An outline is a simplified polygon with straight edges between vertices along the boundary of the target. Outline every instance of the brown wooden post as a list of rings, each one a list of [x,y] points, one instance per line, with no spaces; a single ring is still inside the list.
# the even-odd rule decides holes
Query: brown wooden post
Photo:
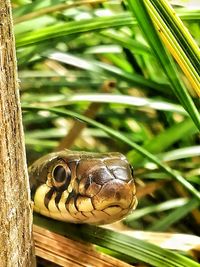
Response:
[[[29,185],[26,162],[24,139],[22,124],[21,111],[18,84],[16,57],[11,11],[11,5],[9,0],[0,0],[0,267],[16,267],[21,266],[25,267],[34,266],[32,235],[32,214],[30,202]]]

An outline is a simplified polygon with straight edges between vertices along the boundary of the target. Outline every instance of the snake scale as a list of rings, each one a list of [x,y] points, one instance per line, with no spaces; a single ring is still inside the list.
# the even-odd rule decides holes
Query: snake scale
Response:
[[[137,206],[136,192],[132,169],[125,156],[117,152],[109,153],[102,153],[76,152],[68,150],[52,153],[42,157],[32,164],[29,168],[29,173],[31,189],[31,196],[34,203],[34,211],[51,218],[58,220],[76,223],[103,224],[107,224],[121,219],[131,212]]]

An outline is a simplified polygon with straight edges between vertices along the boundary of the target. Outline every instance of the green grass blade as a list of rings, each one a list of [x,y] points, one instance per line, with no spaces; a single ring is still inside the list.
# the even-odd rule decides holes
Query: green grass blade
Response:
[[[50,26],[37,30],[33,31],[30,33],[25,33],[17,36],[16,39],[16,48],[41,42],[50,39],[68,35],[71,34],[75,34],[92,31],[95,31],[108,28],[115,27],[119,27],[127,25],[133,25],[136,23],[135,19],[130,17],[131,16],[125,16],[125,14],[117,14],[119,15],[108,16],[89,19],[81,21],[75,21],[64,23],[58,23],[52,26]]]
[[[187,115],[184,109],[179,105],[172,103],[160,100],[156,100],[142,97],[137,97],[125,95],[113,94],[84,94],[62,95],[54,94],[50,95],[34,94],[29,93],[27,97],[24,98],[26,103],[30,101],[30,105],[33,101],[37,101],[41,97],[40,103],[45,103],[52,107],[64,106],[66,105],[84,102],[88,102],[105,103],[125,105],[129,106],[138,107],[144,107],[159,110],[171,112],[175,112],[180,114]],[[186,125],[191,129],[193,125],[190,127],[190,122]]]
[[[181,20],[188,21],[196,21],[200,20],[200,9],[199,9],[196,7],[195,9],[181,8],[179,8],[175,9],[175,10],[177,14],[181,19]]]
[[[46,25],[52,24],[50,25],[57,23],[55,18],[46,16],[42,16],[44,17],[39,17],[29,21],[29,20],[19,24],[15,25],[14,31],[17,39],[19,35],[20,36],[22,35],[20,34],[25,34],[25,31],[27,34],[35,30],[35,25],[40,25],[41,28],[46,27],[48,26]]]
[[[46,0],[40,1],[42,0],[37,0],[32,3],[24,5],[20,5],[19,7],[13,9],[13,17],[16,18],[24,15],[33,11],[38,11],[36,10],[42,9],[48,7],[48,6],[53,4],[57,4],[61,2],[64,2],[64,0]]]
[[[104,125],[86,117],[77,113],[67,110],[63,110],[52,108],[33,107],[22,105],[23,109],[31,111],[47,110],[61,116],[70,116],[79,120],[81,120],[103,130],[104,131],[108,134],[127,144],[138,151],[140,153],[151,161],[158,165],[161,169],[183,185],[186,189],[200,200],[200,193],[186,180],[177,172],[176,172],[166,165],[161,162],[158,158],[147,151],[135,143],[133,142],[128,138],[117,131],[114,130]]]
[[[152,21],[148,13],[145,5],[143,0],[127,0],[130,9],[136,17],[139,24],[146,38],[159,61],[168,78],[171,83],[174,94],[176,95],[180,102],[191,117],[198,129],[200,130],[200,118],[199,113],[195,105],[185,87],[181,79],[176,66],[167,50],[165,48],[155,29]]]
[[[162,1],[146,1],[148,7],[151,13],[153,20],[156,25],[156,27],[161,29],[160,34],[164,42],[184,73],[190,83],[196,94],[200,96],[200,85],[199,66],[200,60],[198,56],[198,46],[194,42],[188,31],[187,36],[184,36],[185,31],[185,27],[174,11],[170,7],[164,0],[160,3]]]
[[[111,75],[121,80],[122,79],[130,83],[135,83],[133,84],[144,88],[150,88],[162,91],[164,87],[169,89],[169,88],[168,84],[166,84],[155,82],[149,79],[144,78],[142,75],[134,74],[125,71],[115,66],[98,61],[91,60],[87,60],[82,57],[75,56],[67,53],[56,52],[50,53],[49,52],[42,54],[45,56],[51,59],[67,64],[71,65],[78,68],[92,72],[95,72],[102,75],[106,73],[107,74]]]
[[[65,235],[76,240],[87,241],[92,243],[109,249],[122,254],[129,256],[134,262],[136,258],[141,261],[157,267],[189,267],[196,267],[200,265],[192,260],[177,253],[175,253],[144,241],[131,237],[109,230],[94,226],[88,225],[78,225],[60,222],[45,218],[41,216],[35,215],[34,218],[34,222],[35,224],[43,227],[60,234]]]
[[[27,146],[42,146],[43,148],[47,148],[54,149],[59,143],[57,141],[47,140],[40,140],[32,138],[26,137],[25,142]]]
[[[158,100],[151,98],[152,99],[147,98],[130,96],[126,95],[108,94],[83,94],[85,95],[79,94],[74,94],[73,96],[69,96],[66,101],[73,102],[82,102],[89,101],[87,102],[107,103],[111,103],[115,104],[128,105],[136,107],[147,107],[158,110],[163,110],[171,112],[175,112],[180,113],[186,115],[187,113],[186,114],[183,108],[179,105],[160,100]]]
[[[189,32],[184,25],[179,17],[175,15],[174,9],[170,6],[168,1],[164,0],[159,0],[154,1],[151,1],[160,13],[170,29],[173,33],[174,36],[188,58],[192,63],[199,75],[200,75],[199,62],[200,64],[200,56],[199,49]]]
[[[144,143],[143,148],[154,154],[157,154],[163,151],[185,136],[190,135],[191,135],[197,132],[196,128],[195,127],[190,118],[188,118],[183,121],[165,129],[165,130],[153,138],[149,140],[147,140],[145,144]],[[128,153],[128,157],[131,162],[136,165],[143,161],[143,157],[134,150]]]
[[[187,202],[187,203],[180,207],[176,209],[163,218],[154,223],[151,227],[148,228],[148,230],[155,231],[163,231],[167,230],[170,226],[178,221],[184,217],[190,212],[199,206],[200,202],[196,199],[192,199]]]
[[[112,30],[107,30],[105,31],[101,31],[101,35],[112,40],[116,43],[117,43],[123,47],[127,48],[133,51],[135,55],[136,54],[140,54],[149,55],[151,54],[153,57],[151,49],[146,45],[145,45],[141,42],[131,39],[131,38],[124,35],[120,34],[120,32],[116,32]]]
[[[189,147],[185,147],[170,151],[166,152],[165,153],[160,155],[160,158],[164,161],[171,161],[186,158],[192,157],[196,157],[200,156],[200,146],[193,146]]]
[[[176,209],[179,207],[181,207],[187,203],[188,203],[188,200],[185,198],[180,198],[178,199],[173,199],[160,204],[154,205],[149,206],[144,208],[138,209],[137,209],[130,215],[125,219],[125,223],[130,226],[132,226],[132,222],[135,220],[137,220],[142,217],[148,214],[155,213],[155,212],[159,212],[171,209]]]

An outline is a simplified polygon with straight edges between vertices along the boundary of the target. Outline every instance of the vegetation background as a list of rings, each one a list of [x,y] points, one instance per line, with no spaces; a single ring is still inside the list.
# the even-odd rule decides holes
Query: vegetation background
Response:
[[[131,229],[141,231],[142,239],[149,241],[148,232],[162,232],[191,234],[191,240],[182,238],[178,243],[171,242],[168,248],[179,251],[175,254],[135,238],[117,233],[117,225],[114,232],[107,230],[88,226],[84,226],[77,231],[75,226],[69,226],[73,237],[84,236],[84,239],[98,245],[98,249],[122,259],[132,264],[149,264],[153,266],[197,266],[199,248],[192,238],[200,234],[200,214],[198,209],[200,197],[199,191],[200,185],[200,162],[199,158],[200,152],[199,140],[200,118],[199,113],[200,79],[199,75],[200,7],[190,9],[187,5],[190,1],[158,1],[82,0],[78,1],[46,0],[40,1],[12,0],[13,11],[23,114],[23,119],[26,137],[27,155],[29,164],[42,155],[52,151],[64,148],[98,152],[119,151],[125,154],[134,167],[138,193],[139,204],[137,209],[122,222]],[[37,224],[42,224],[41,219],[36,217]],[[99,231],[99,238],[94,235],[94,231]],[[185,248],[187,241],[192,246]],[[172,2],[173,10],[167,3]]]

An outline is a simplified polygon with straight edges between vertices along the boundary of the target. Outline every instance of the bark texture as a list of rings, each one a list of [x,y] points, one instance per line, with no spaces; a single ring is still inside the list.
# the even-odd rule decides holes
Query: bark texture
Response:
[[[27,172],[23,132],[21,114],[18,85],[16,57],[12,22],[10,0],[0,0],[0,267],[16,267],[21,266],[25,267],[34,266],[32,243],[32,213],[30,203],[28,174]]]

